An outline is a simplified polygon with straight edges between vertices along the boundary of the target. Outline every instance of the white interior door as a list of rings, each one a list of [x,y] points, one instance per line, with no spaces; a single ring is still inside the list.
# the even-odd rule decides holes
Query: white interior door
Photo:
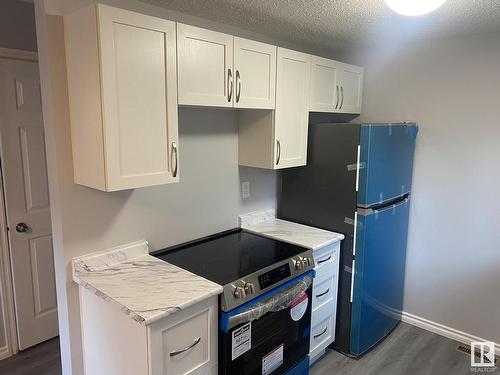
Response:
[[[47,177],[38,65],[36,63],[4,59],[0,59],[0,116],[1,162],[4,182],[6,206],[14,289],[14,295],[19,347],[22,350],[58,335],[57,310],[49,199]]]
[[[237,37],[234,37],[234,59],[235,81],[235,88],[234,107],[239,108],[274,109],[275,105],[276,54],[278,48],[275,46]]]

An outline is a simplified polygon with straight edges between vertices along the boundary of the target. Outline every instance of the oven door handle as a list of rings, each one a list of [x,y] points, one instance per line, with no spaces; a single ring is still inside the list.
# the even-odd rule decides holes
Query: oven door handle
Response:
[[[233,316],[229,317],[228,326],[229,329],[238,325],[259,319],[269,312],[277,312],[289,308],[297,297],[308,290],[308,289],[312,284],[312,275],[307,275],[296,283],[272,295],[263,301],[257,302],[247,309]]]

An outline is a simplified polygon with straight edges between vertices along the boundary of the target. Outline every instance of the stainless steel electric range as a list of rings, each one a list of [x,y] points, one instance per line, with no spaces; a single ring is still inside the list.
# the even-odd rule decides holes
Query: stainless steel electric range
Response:
[[[314,265],[312,251],[302,247],[257,235],[241,229],[235,229],[198,240],[158,251],[152,255],[223,286],[223,292],[220,297],[219,366],[219,373],[224,375],[229,374],[252,375],[307,374],[309,345],[312,283]]]

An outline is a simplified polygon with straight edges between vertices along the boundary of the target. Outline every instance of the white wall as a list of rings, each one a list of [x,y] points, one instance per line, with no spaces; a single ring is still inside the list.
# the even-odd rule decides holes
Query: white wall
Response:
[[[60,333],[63,368],[64,374],[82,375],[82,356],[78,288],[72,281],[70,262],[73,257],[143,238],[149,241],[154,250],[236,227],[238,214],[264,208],[275,207],[276,197],[276,172],[238,167],[237,112],[229,110],[192,108],[179,109],[180,157],[180,183],[111,193],[102,192],[74,184],[73,177],[66,74],[65,67],[63,26],[61,17],[45,15],[42,1],[37,6],[37,24],[44,117],[52,216]],[[240,199],[240,181],[251,181],[251,198],[244,200]]]
[[[408,250],[404,311],[473,335],[500,343],[500,204],[498,189],[500,185],[500,62],[500,33],[497,33],[414,44],[410,41],[403,41],[400,46],[385,46],[363,51],[355,60],[365,65],[366,70],[363,121],[390,121],[413,120],[420,126],[416,150]]]

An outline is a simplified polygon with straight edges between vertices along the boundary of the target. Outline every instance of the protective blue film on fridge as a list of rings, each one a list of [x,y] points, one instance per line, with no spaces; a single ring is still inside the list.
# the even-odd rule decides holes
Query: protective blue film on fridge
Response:
[[[410,192],[412,179],[413,156],[418,128],[415,124],[363,124],[361,128],[360,141],[360,161],[358,200],[358,206],[367,207],[386,202],[399,197]]]
[[[352,299],[351,352],[356,355],[360,355],[376,344],[390,332],[400,320],[403,300],[403,296],[409,208],[409,199],[377,211],[368,210],[364,215],[358,210],[353,292]]]

